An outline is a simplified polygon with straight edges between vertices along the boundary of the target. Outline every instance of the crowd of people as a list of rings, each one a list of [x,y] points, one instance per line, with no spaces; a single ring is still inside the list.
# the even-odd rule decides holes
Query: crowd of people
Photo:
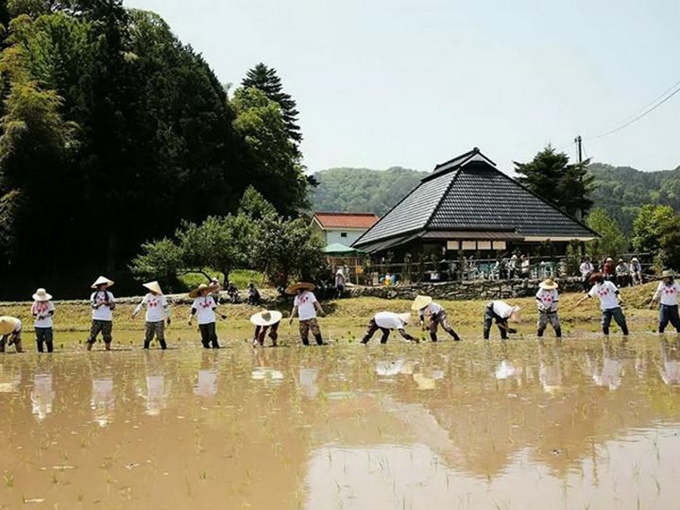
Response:
[[[601,273],[605,280],[613,282],[618,288],[636,285],[641,285],[643,281],[642,265],[637,257],[633,257],[627,262],[621,257],[616,264],[611,257],[604,258],[600,261],[599,268],[596,268],[590,257],[584,257],[580,263],[579,271],[583,279],[585,292],[589,289],[589,277],[596,272]]]
[[[629,332],[620,297],[619,285],[611,278],[617,274],[615,265],[612,272],[595,272],[592,263],[586,257],[581,266],[582,273],[587,280],[586,294],[575,304],[576,308],[589,298],[596,298],[600,301],[602,334],[609,335],[612,320],[616,322],[625,337]],[[216,329],[217,318],[227,319],[225,311],[219,309],[219,283],[214,279],[210,284],[201,284],[188,294],[193,299],[187,320],[190,326],[196,318],[202,346],[207,349],[215,349],[220,347]],[[293,297],[293,307],[289,317],[290,325],[297,317],[300,341],[305,345],[310,345],[310,332],[317,345],[323,345],[324,341],[318,319],[325,312],[315,294],[315,284],[300,282],[286,288],[285,293]],[[106,350],[110,350],[113,337],[113,320],[116,301],[110,289],[115,282],[101,275],[92,285],[90,304],[92,311],[90,333],[86,341],[86,349],[90,351],[100,335]],[[166,349],[165,327],[172,322],[169,303],[157,280],[143,284],[147,292],[132,313],[133,319],[145,308],[145,328],[143,348],[148,349],[155,337],[162,349]],[[678,310],[680,287],[672,271],[665,271],[651,301],[651,306],[659,306],[658,332],[663,333],[669,323],[680,333],[680,316]],[[35,292],[30,310],[33,317],[37,351],[54,352],[53,325],[55,309],[51,296],[43,287]],[[549,278],[540,283],[535,296],[537,308],[537,336],[542,337],[549,324],[558,339],[563,335],[559,315],[559,300],[558,283]],[[439,326],[456,341],[461,341],[460,337],[450,324],[446,310],[429,296],[417,295],[413,302],[411,310],[417,313],[420,326],[428,332],[432,342],[437,342]],[[485,306],[483,317],[483,338],[489,340],[492,326],[495,322],[502,340],[516,332],[509,322],[521,322],[520,307],[501,300],[492,300]],[[383,310],[370,318],[362,344],[368,343],[377,331],[381,331],[381,343],[387,343],[391,331],[396,330],[406,341],[419,342],[417,338],[405,331],[411,320],[411,313],[397,313]],[[263,310],[252,315],[250,321],[255,327],[252,341],[254,346],[263,346],[267,336],[275,347],[283,314],[276,310]],[[18,353],[23,351],[21,319],[3,315],[0,319],[0,353],[8,347],[13,345]],[[248,301],[255,306],[259,305],[259,293],[251,284]],[[632,274],[637,259],[633,259],[627,267]],[[605,259],[603,269],[614,262],[610,259]]]

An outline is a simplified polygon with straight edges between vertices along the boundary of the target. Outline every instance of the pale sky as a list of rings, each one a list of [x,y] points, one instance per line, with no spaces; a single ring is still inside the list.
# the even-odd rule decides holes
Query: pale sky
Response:
[[[621,125],[680,80],[680,0],[343,0],[125,0],[125,6],[153,10],[162,16],[180,39],[202,53],[221,81],[239,84],[247,70],[261,61],[277,69],[287,92],[297,101],[304,140],[302,148],[309,172],[340,166],[382,169],[397,165],[424,171],[477,145],[506,172],[512,172],[512,160],[528,161],[548,143],[575,155],[573,140],[579,133],[586,139]],[[608,137],[584,142],[586,154],[597,161],[649,170],[671,169],[680,165],[680,94],[630,127]]]

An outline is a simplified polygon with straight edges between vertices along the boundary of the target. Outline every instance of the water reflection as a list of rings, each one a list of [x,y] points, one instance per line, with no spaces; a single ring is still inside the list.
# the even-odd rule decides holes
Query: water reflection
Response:
[[[664,383],[669,386],[675,386],[680,385],[680,340],[669,342],[665,340],[661,340],[661,348],[662,364],[660,367],[660,374]]]
[[[194,394],[198,396],[207,397],[216,395],[218,390],[217,385],[219,374],[216,364],[217,357],[211,353],[204,353],[202,356],[202,367],[198,372],[196,385],[194,389]]]
[[[53,404],[56,394],[53,388],[53,375],[51,371],[47,371],[43,369],[38,368],[34,376],[33,385],[30,396],[32,407],[32,412],[38,421],[43,421],[53,410]]]
[[[92,379],[92,394],[90,404],[93,414],[94,421],[101,427],[106,427],[113,419],[115,408],[114,381],[112,376],[104,374]]]

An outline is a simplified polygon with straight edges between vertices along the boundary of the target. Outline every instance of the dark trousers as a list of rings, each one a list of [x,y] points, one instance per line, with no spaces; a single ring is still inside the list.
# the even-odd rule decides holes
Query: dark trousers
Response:
[[[590,276],[593,273],[589,273],[583,277],[583,286],[584,292],[588,292],[591,288],[591,285],[589,280]]]
[[[49,353],[53,352],[53,330],[51,327],[43,328],[36,327],[35,329],[37,346],[38,352],[44,352],[44,346],[46,345],[48,354]]]
[[[108,350],[112,341],[112,321],[92,320],[90,335],[87,341],[90,349],[96,341],[97,336],[101,333]]]
[[[366,344],[379,329],[382,334],[381,340],[381,344],[386,344],[389,338],[390,334],[390,330],[386,328],[379,327],[376,323],[374,319],[371,319],[366,333],[362,340],[362,344]],[[413,341],[416,339],[410,335],[403,330],[398,330],[402,337],[409,341]]]
[[[669,321],[676,330],[676,331],[680,332],[680,318],[678,309],[678,305],[663,305],[663,303],[660,307],[659,326],[658,333],[663,333]]]
[[[271,326],[256,326],[254,334],[254,337],[258,343],[262,346],[264,345],[265,336],[269,336],[272,341],[272,346],[277,346],[278,330],[280,323],[279,321]],[[267,335],[268,330],[269,334]]]
[[[488,340],[490,336],[490,332],[493,322],[495,321],[497,325],[502,339],[508,339],[508,321],[494,313],[492,304],[489,304],[486,308],[484,319],[484,339]]]
[[[625,317],[621,308],[617,306],[617,308],[608,309],[602,311],[602,330],[605,335],[609,335],[609,331],[612,317],[622,330],[623,335],[628,335],[629,333]]]
[[[450,335],[452,336],[455,341],[460,341],[460,337],[458,335],[449,324],[447,318],[447,313],[443,310],[437,314],[432,315],[430,320],[429,329],[431,340],[434,342],[438,341],[437,334],[438,326],[441,325],[444,330]]]
[[[167,349],[167,346],[164,335],[165,323],[162,319],[162,321],[152,322],[146,322],[145,327],[145,331],[144,348],[147,349],[150,347],[150,344],[154,337],[155,336],[159,342],[161,349]]]
[[[219,348],[218,340],[216,332],[216,324],[217,323],[213,322],[208,324],[200,324],[199,329],[201,336],[201,341],[204,348],[208,349],[212,347],[213,349]]]

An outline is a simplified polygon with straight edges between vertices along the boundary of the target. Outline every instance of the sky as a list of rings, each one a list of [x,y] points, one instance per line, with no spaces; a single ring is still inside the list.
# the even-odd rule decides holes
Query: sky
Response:
[[[167,21],[179,39],[203,55],[221,81],[238,85],[249,69],[262,62],[277,69],[286,91],[297,101],[304,140],[302,149],[309,172],[334,167],[388,168],[396,165],[423,171],[477,146],[504,171],[511,173],[514,161],[526,162],[549,143],[575,158],[574,137],[581,135],[586,156],[600,162],[650,171],[680,167],[680,94],[629,127],[604,138],[591,138],[620,126],[680,80],[680,0],[573,0],[566,2],[532,0],[125,0],[125,6],[155,11]]]

